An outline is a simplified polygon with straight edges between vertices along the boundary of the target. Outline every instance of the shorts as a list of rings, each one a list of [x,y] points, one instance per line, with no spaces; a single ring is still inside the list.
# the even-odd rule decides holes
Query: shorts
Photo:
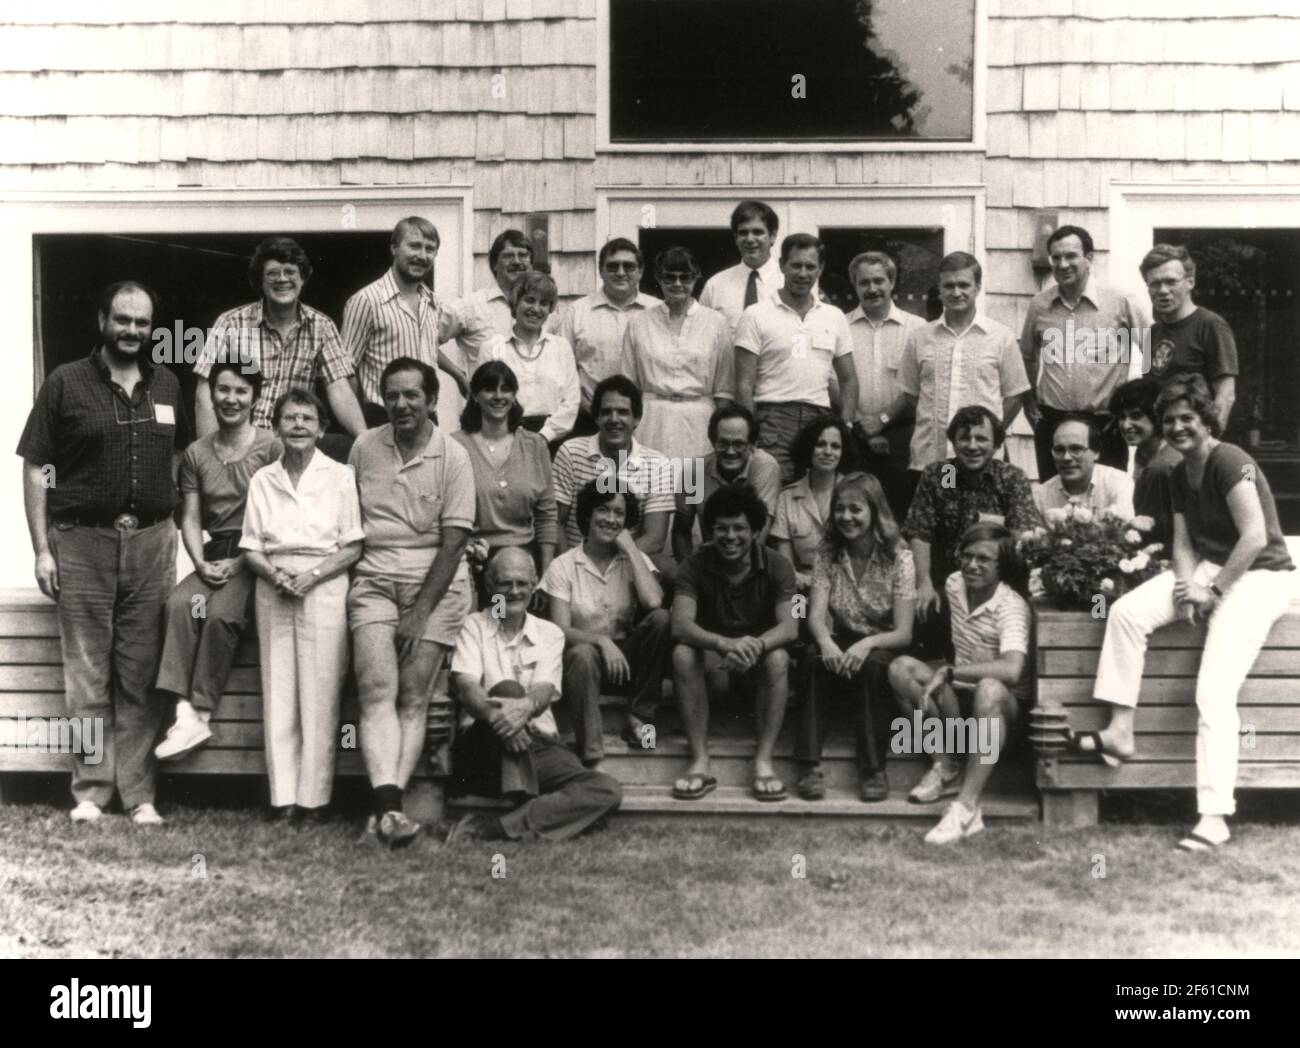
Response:
[[[952,688],[957,697],[961,716],[966,717],[973,716],[976,685],[969,682],[953,681]],[[1009,689],[1015,701],[1016,714],[1010,726],[1018,724],[1031,704],[1031,697],[1028,693],[1026,684]],[[945,664],[945,660],[925,660],[927,665],[933,670]]]
[[[416,602],[422,583],[397,581],[373,576],[358,576],[352,581],[347,600],[349,625],[352,632],[363,626],[378,624],[397,626],[401,615]],[[459,633],[471,608],[471,587],[468,579],[454,580],[430,616],[421,639],[454,648]]]

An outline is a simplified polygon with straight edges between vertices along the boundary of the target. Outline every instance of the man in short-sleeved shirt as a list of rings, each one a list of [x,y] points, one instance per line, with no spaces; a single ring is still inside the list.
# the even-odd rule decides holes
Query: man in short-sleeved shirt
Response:
[[[852,422],[858,406],[858,381],[852,358],[853,344],[845,316],[837,307],[817,300],[814,292],[824,266],[825,248],[821,241],[804,233],[784,238],[780,261],[785,284],[774,299],[761,301],[745,310],[735,334],[735,377],[738,402],[754,411],[759,431],[758,444],[781,464],[783,483],[793,480],[795,466],[788,453],[800,429],[815,417],[831,409],[831,381],[839,381],[839,410],[846,422]]]
[[[1035,486],[1034,497],[1040,513],[1069,506],[1082,507],[1094,512],[1111,509],[1127,522],[1134,517],[1134,481],[1126,472],[1099,463],[1102,439],[1096,425],[1089,418],[1068,416],[1054,427],[1053,452],[1056,474],[1044,483]]]
[[[24,504],[36,559],[36,579],[43,593],[57,602],[68,713],[82,724],[95,719],[106,726],[98,751],[89,735],[72,759],[73,821],[96,821],[117,791],[138,824],[156,824],[154,745],[163,713],[153,688],[161,652],[164,603],[175,581],[176,528],[170,518],[178,497],[174,477],[175,455],[191,436],[178,381],[168,369],[151,365],[145,348],[153,320],[153,298],[142,286],[124,281],[105,290],[98,315],[101,343],[88,357],[56,368],[41,385],[17,449],[24,461]]]
[[[939,280],[945,315],[912,333],[906,340],[897,383],[914,407],[917,422],[912,441],[911,468],[916,471],[943,460],[953,453],[945,434],[950,420],[960,408],[973,405],[983,406],[1000,418],[1005,429],[1019,409],[1021,396],[1031,387],[1014,337],[1008,328],[976,311],[983,273],[977,261],[965,252],[952,252],[941,261]]]
[[[773,766],[773,749],[783,721],[788,692],[788,656],[785,648],[796,641],[799,627],[791,609],[796,587],[793,566],[780,554],[756,544],[755,537],[766,521],[766,509],[750,487],[721,487],[703,506],[703,524],[707,542],[680,566],[672,608],[673,678],[692,757],[688,772],[674,784],[673,795],[680,800],[695,800],[716,788],[716,778],[709,773],[708,720],[710,684],[717,691],[739,676],[754,694],[758,735],[754,766],[753,794],[759,801],[780,801],[787,793]]]
[[[400,356],[386,367],[380,381],[391,423],[363,433],[354,444],[348,461],[357,476],[365,541],[362,559],[356,566],[347,601],[361,708],[361,746],[372,788],[374,831],[391,847],[409,843],[420,828],[402,812],[402,793],[423,753],[430,686],[447,653],[453,648],[471,603],[470,582],[462,554],[475,522],[476,496],[472,468],[466,450],[434,427],[430,414],[436,409],[438,386],[435,370],[424,362]]]

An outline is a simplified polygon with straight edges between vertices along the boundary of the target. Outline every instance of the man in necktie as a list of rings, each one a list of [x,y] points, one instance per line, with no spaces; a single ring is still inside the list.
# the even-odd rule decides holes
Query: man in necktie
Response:
[[[699,299],[701,305],[721,312],[730,323],[733,335],[744,310],[761,301],[774,298],[784,283],[779,263],[773,252],[780,223],[774,211],[767,205],[758,201],[748,200],[740,203],[732,213],[730,225],[741,260],[738,264],[713,275],[706,283]]]

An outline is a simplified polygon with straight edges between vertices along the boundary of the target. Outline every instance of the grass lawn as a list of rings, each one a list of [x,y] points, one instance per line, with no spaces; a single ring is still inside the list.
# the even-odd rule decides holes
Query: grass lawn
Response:
[[[45,803],[0,807],[0,957],[211,956],[223,957],[540,956],[1300,956],[1300,924],[1289,918],[1300,892],[1300,825],[1292,824],[1243,823],[1229,849],[1207,859],[1176,852],[1178,823],[1157,826],[1110,822],[1092,830],[1056,831],[1037,825],[993,825],[982,836],[946,850],[922,845],[923,825],[613,819],[609,828],[566,845],[477,844],[448,848],[429,836],[396,854],[359,844],[356,818],[297,833],[262,822],[254,810],[169,806],[167,827],[146,832],[115,816],[93,826],[72,826],[63,811]],[[504,856],[504,877],[493,877],[494,854]],[[805,857],[806,877],[795,878],[796,855]]]

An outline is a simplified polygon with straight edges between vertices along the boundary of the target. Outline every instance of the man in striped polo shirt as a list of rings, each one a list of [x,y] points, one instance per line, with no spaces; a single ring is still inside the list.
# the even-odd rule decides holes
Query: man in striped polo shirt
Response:
[[[435,225],[422,217],[403,218],[395,227],[390,240],[391,268],[378,280],[362,288],[349,299],[344,309],[342,338],[344,349],[356,368],[354,386],[369,426],[384,425],[388,419],[379,382],[386,366],[403,356],[437,367],[467,395],[467,378],[458,362],[451,360],[439,345],[457,337],[482,352],[496,335],[484,316],[476,311],[449,308],[440,302],[429,286],[441,240]],[[444,415],[438,427],[448,433],[455,428]]]
[[[911,723],[895,721],[894,753],[925,753],[933,757],[932,767],[908,796],[913,803],[934,803],[946,796],[957,795],[940,821],[924,838],[928,844],[947,844],[984,830],[979,800],[1010,735],[1031,702],[1028,659],[1031,613],[1023,594],[1026,573],[1016,554],[1014,533],[1000,524],[984,521],[967,528],[960,541],[960,569],[946,579],[945,590],[951,613],[952,662],[926,663],[909,656],[900,656],[890,665],[889,680],[902,705],[915,711]],[[922,729],[923,718],[940,718],[941,732],[932,721]],[[966,755],[964,772],[958,759]]]

